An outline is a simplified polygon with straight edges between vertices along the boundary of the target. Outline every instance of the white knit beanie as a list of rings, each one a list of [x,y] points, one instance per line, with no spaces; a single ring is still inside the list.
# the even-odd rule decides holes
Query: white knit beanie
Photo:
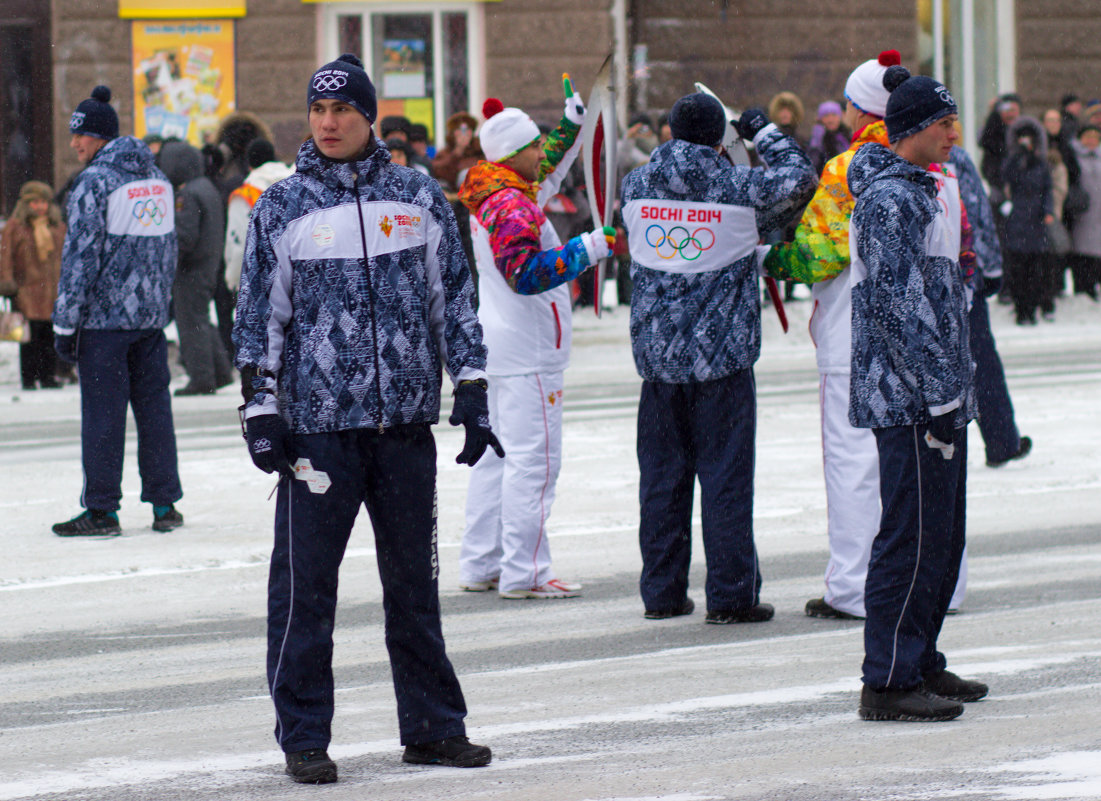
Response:
[[[539,138],[541,134],[537,125],[526,113],[515,107],[504,107],[500,100],[491,97],[483,105],[483,114],[486,118],[479,131],[479,141],[487,160],[493,162],[503,161],[529,145]]]
[[[887,103],[890,93],[883,84],[883,79],[888,67],[902,63],[900,53],[896,50],[887,50],[880,53],[877,59],[869,60],[858,66],[850,75],[845,86],[845,98],[863,112],[882,118],[886,115]]]

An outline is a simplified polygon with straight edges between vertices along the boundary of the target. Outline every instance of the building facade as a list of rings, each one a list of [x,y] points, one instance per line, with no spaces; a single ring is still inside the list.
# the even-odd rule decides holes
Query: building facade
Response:
[[[802,128],[809,132],[815,106],[825,99],[839,99],[844,79],[855,64],[887,48],[899,49],[907,66],[946,81],[962,105],[966,142],[973,147],[992,97],[1011,90],[1022,94],[1027,112],[1039,114],[1069,91],[1088,99],[1101,95],[1092,78],[1101,62],[1101,0],[916,0],[900,5],[839,0],[826,4],[789,0],[0,0],[0,83],[7,95],[0,120],[0,216],[9,212],[21,182],[36,177],[60,186],[80,166],[68,146],[67,122],[72,111],[97,83],[110,85],[123,132],[181,136],[199,144],[231,109],[256,112],[272,127],[279,156],[289,160],[306,134],[305,85],[316,66],[347,51],[359,54],[379,89],[380,114],[400,114],[427,125],[438,143],[447,117],[459,110],[478,113],[486,96],[524,107],[540,121],[553,124],[561,110],[561,74],[568,71],[584,94],[607,54],[615,56],[620,120],[639,110],[657,115],[701,80],[733,106],[765,105],[781,89],[797,93],[808,111]]]

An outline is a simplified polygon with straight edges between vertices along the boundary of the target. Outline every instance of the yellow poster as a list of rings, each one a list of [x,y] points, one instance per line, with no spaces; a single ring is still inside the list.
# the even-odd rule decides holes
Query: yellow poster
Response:
[[[136,21],[132,23],[132,39],[135,121],[135,135],[139,137],[155,134],[167,139],[173,137],[201,146],[214,133],[221,118],[235,109],[234,22],[230,20],[193,20],[176,22]]]

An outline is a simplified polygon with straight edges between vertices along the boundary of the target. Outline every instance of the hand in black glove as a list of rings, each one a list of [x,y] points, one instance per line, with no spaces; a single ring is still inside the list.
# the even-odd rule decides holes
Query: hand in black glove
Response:
[[[287,424],[279,414],[262,414],[245,419],[245,437],[250,455],[255,465],[266,473],[279,472],[282,476],[293,477],[293,470],[288,453],[290,441],[290,432]]]
[[[464,425],[466,437],[463,450],[456,458],[456,462],[473,466],[482,456],[487,446],[491,446],[499,458],[504,458],[505,452],[490,427],[488,412],[487,385],[484,380],[471,381],[466,380],[460,382],[454,393],[454,406],[449,421],[452,426]]]
[[[77,338],[76,334],[62,335],[54,333],[54,348],[60,360],[68,364],[73,365],[77,364]]]
[[[998,294],[1001,290],[1003,286],[1003,277],[999,276],[994,278],[989,278],[983,277],[983,282],[981,294],[983,298],[988,298]]]
[[[744,111],[739,118],[731,123],[742,139],[751,142],[762,129],[769,125],[770,121],[764,109],[756,107]]]
[[[927,425],[925,439],[926,444],[931,448],[940,450],[944,459],[951,459],[954,454],[954,424],[955,414],[954,411],[931,417]]]

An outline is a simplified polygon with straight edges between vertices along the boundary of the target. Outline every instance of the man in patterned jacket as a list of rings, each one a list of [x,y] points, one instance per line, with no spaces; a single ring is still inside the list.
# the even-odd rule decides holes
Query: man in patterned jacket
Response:
[[[653,620],[692,613],[695,604],[687,595],[691,542],[691,511],[695,478],[700,480],[703,536],[707,562],[707,623],[721,624],[770,620],[774,609],[759,599],[761,581],[752,529],[756,405],[753,366],[760,354],[760,319],[757,244],[762,234],[786,226],[811,197],[818,179],[811,163],[792,138],[780,132],[760,109],[747,110],[736,124],[740,136],[752,142],[768,167],[733,166],[719,150],[727,122],[721,104],[705,94],[692,94],[678,99],[669,116],[674,138],[654,150],[650,163],[629,173],[623,181],[622,202],[632,262],[633,291],[630,326],[634,359],[643,381],[638,417],[637,449],[640,469],[640,542],[643,564],[640,586],[646,617]]]
[[[937,180],[928,165],[946,162],[956,139],[957,104],[945,87],[928,77],[911,77],[903,67],[891,66],[883,79],[890,94],[885,119],[891,149],[872,142],[856,152],[848,170],[848,184],[856,200],[851,220],[852,324],[850,420],[854,426],[873,429],[878,449],[882,519],[872,546],[865,591],[865,655],[859,715],[868,720],[950,720],[962,714],[964,702],[985,697],[987,685],[961,678],[945,669],[945,657],[936,650],[937,639],[956,583],[965,540],[966,428],[976,409],[968,326],[968,292],[960,265],[960,214],[946,211],[937,200]]]
[[[79,365],[84,483],[81,501],[87,512],[52,527],[58,536],[119,535],[121,531],[117,514],[120,504],[127,407],[132,407],[138,436],[138,462],[142,485],[141,501],[153,504],[153,529],[168,532],[184,523],[174,504],[182,497],[169,390],[170,376],[165,335],[177,258],[173,190],[145,144],[134,137],[118,137],[118,117],[110,103],[110,88],[99,86],[75,109],[70,122],[71,146],[85,167],[76,180],[67,202],[69,225],[62,255],[62,270],[53,317],[55,347],[62,361]]]
[[[371,517],[383,590],[386,636],[397,700],[404,762],[472,767],[488,764],[491,750],[466,740],[464,697],[445,651],[440,622],[436,520],[436,447],[430,428],[439,418],[442,364],[456,386],[452,424],[466,426],[466,444],[457,461],[474,465],[488,446],[502,452],[489,427],[485,376],[486,352],[472,304],[473,287],[453,213],[438,184],[414,170],[390,164],[389,153],[372,132],[378,108],[374,88],[357,56],[347,54],[317,70],[307,92],[311,138],[299,148],[296,173],[268,189],[258,200],[250,220],[233,337],[242,374],[255,376],[243,388],[246,402],[241,411],[251,458],[263,471],[280,473],[269,586],[268,679],[276,713],[276,738],[286,754],[286,772],[298,783],[336,782],[337,768],[327,754],[333,713],[332,638],[339,566],[361,503]]]

